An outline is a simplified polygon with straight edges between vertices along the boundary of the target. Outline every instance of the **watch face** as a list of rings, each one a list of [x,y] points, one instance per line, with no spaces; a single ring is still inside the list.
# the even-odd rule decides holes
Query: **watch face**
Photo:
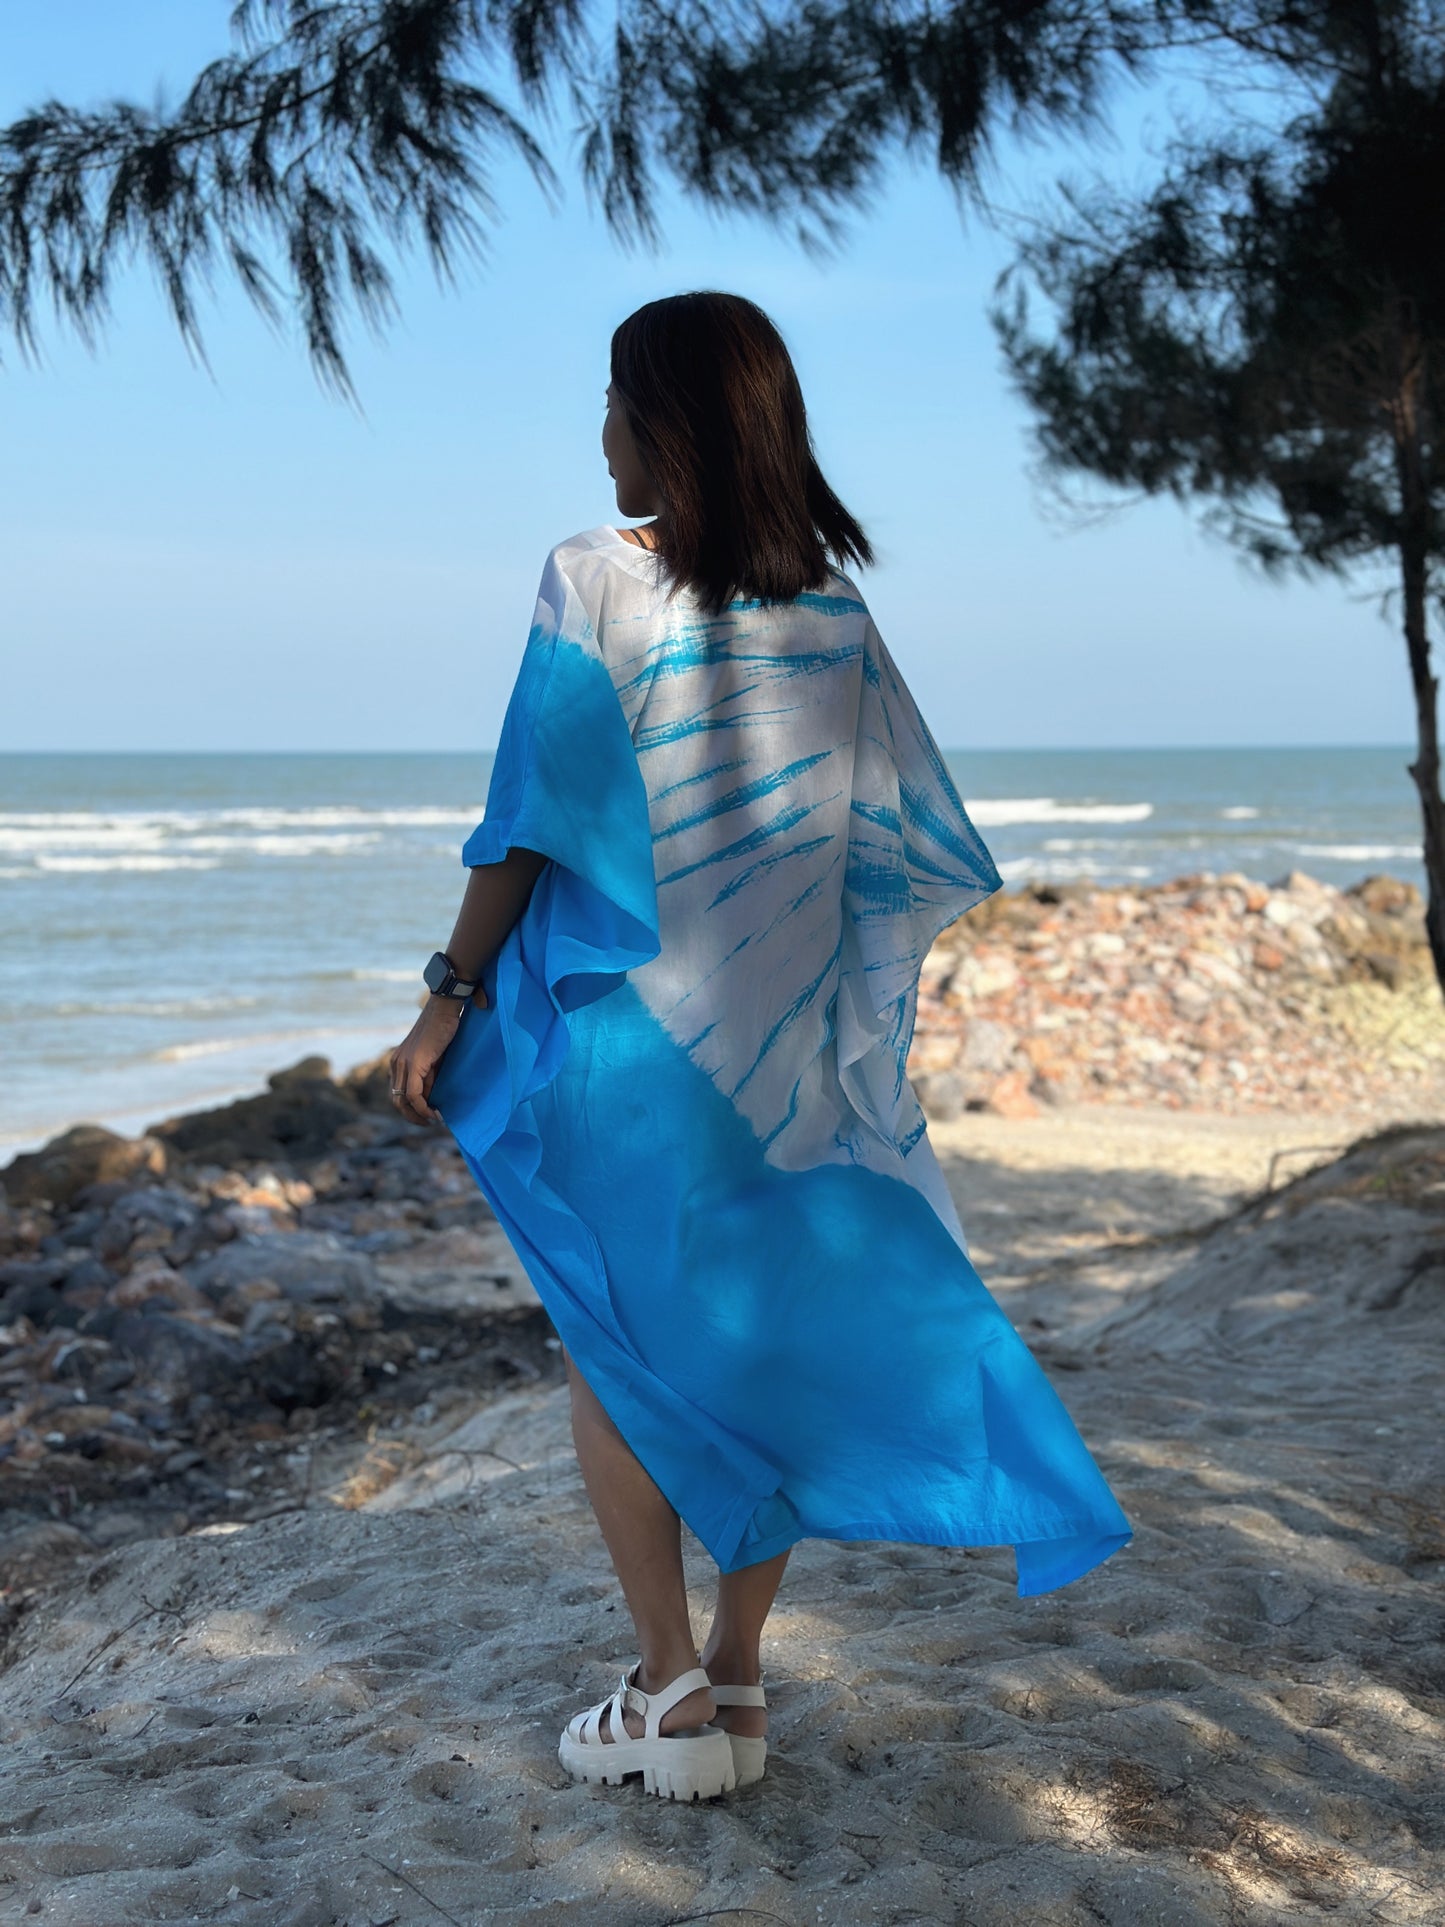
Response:
[[[429,989],[435,993],[440,994],[442,987],[453,974],[447,959],[443,953],[438,952],[433,954],[423,972],[424,981]]]

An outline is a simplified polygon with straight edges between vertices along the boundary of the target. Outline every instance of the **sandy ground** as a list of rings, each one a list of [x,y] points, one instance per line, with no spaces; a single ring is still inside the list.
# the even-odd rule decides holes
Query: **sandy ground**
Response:
[[[1393,1137],[1331,1162],[1359,1123],[1134,1115],[1112,1108],[1015,1121],[976,1116],[932,1128],[982,1273],[1049,1371],[1137,1528],[1132,1546],[1070,1588],[1028,1601],[1015,1597],[1012,1553],[810,1541],[795,1551],[764,1649],[774,1726],[763,1782],[697,1809],[570,1783],[555,1761],[557,1731],[633,1658],[630,1625],[572,1458],[564,1390],[521,1392],[375,1448],[373,1472],[287,1516],[114,1550],[19,1623],[0,1673],[0,1918],[84,1927],[199,1920],[243,1927],[372,1927],[531,1922],[650,1927],[704,1918],[736,1924],[963,1922],[973,1927],[1261,1927],[1321,1921],[1439,1924],[1445,1917],[1445,1560],[1439,1394],[1445,1335],[1445,1129]],[[695,1628],[706,1633],[711,1562],[686,1540]]]

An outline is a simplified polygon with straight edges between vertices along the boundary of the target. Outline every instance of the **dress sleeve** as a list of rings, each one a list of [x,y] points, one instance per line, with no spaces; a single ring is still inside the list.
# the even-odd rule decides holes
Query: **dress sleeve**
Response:
[[[939,931],[1001,887],[1002,879],[969,817],[918,707],[871,620],[865,634],[844,889],[843,948],[837,1007],[837,1046],[840,1083],[856,1112],[906,1157],[916,1152],[921,1183],[965,1252],[966,1240],[951,1199],[926,1143],[926,1120],[907,1076],[922,962]]]
[[[660,948],[652,842],[646,791],[629,730],[598,643],[593,617],[554,550],[544,570],[531,627],[503,721],[482,821],[463,846],[462,861],[471,868],[499,862],[516,846],[547,857],[524,911],[481,976],[488,1004],[468,1006],[433,1086],[433,1101],[463,1150],[478,1159],[504,1136],[510,1136],[509,1154],[530,1178],[541,1155],[529,1099],[556,1075],[571,1043],[565,1014],[616,989],[630,969],[655,957]]]
[[[872,621],[865,639],[859,716],[856,734],[844,905],[856,933],[871,1007],[880,1016],[916,984],[923,959],[940,931],[1002,886],[991,855],[968,816],[932,734]]]

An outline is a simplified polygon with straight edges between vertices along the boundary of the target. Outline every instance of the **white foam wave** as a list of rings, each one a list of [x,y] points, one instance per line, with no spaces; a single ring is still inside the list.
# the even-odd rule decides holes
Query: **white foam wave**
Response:
[[[255,1007],[259,1000],[255,995],[205,997],[183,1000],[143,1000],[88,1003],[82,1002],[62,1003],[54,1006],[53,1014],[59,1016],[189,1017]]]
[[[350,981],[368,981],[402,983],[419,982],[420,974],[416,968],[406,969],[358,968],[345,973]]]
[[[1039,846],[1045,851],[1051,853],[1097,850],[1107,851],[1117,858],[1127,852],[1137,852],[1151,848],[1148,839],[1095,837],[1076,838],[1044,838]],[[1212,839],[1192,834],[1186,837],[1172,837],[1166,845],[1153,846],[1172,851],[1205,849]]]
[[[378,810],[338,806],[299,810],[257,808],[210,810],[0,812],[0,858],[29,860],[38,869],[66,867],[54,859],[64,858],[216,856],[296,859],[349,854],[375,846],[389,829],[472,829],[485,813],[480,807],[457,810],[430,807]]]
[[[997,867],[1005,882],[1021,880],[1060,881],[1098,877],[1148,879],[1157,873],[1153,866],[1094,860],[1090,858],[1052,858],[1042,861],[1035,857],[1024,857],[998,862]]]
[[[265,856],[298,857],[327,854],[342,854],[358,849],[370,847],[380,841],[380,834],[351,832],[313,835],[198,836],[181,839],[178,846],[190,851],[213,851],[228,855],[240,853]]]
[[[150,1053],[146,1061],[156,1063],[183,1063],[202,1058],[289,1044],[312,1037],[315,1032],[307,1030],[289,1030],[280,1032],[241,1035],[225,1038],[204,1039],[173,1045]]]
[[[66,873],[157,872],[180,870],[206,871],[218,867],[218,859],[183,856],[149,855],[126,855],[84,856],[36,855],[35,868],[40,871]]]
[[[97,826],[94,830],[65,826],[45,827],[21,826],[0,829],[0,852],[14,856],[20,856],[80,850],[91,853],[143,851],[160,848],[164,841],[163,833],[152,825],[123,829],[113,826]]]
[[[1218,813],[1223,819],[1240,820],[1256,818],[1260,813],[1259,808],[1252,806],[1237,805],[1222,808]]]
[[[1407,858],[1419,861],[1422,855],[1421,844],[1332,844],[1316,845],[1302,844],[1294,847],[1299,855],[1329,858],[1342,861],[1368,861]]]
[[[130,835],[147,829],[158,834],[196,833],[224,826],[258,831],[409,827],[474,826],[484,816],[484,805],[376,809],[341,805],[296,809],[253,807],[208,810],[64,811],[0,812],[0,833],[23,832],[75,833],[89,836],[110,831]]]
[[[1151,817],[1154,807],[1152,803],[1118,804],[1063,803],[1053,798],[996,798],[990,799],[965,800],[965,807],[971,820],[980,828],[1048,822],[1139,822]]]

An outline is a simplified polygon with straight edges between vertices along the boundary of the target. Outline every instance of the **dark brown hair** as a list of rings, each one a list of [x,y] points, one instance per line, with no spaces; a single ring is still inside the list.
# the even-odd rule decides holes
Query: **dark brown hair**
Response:
[[[720,613],[736,594],[768,602],[787,601],[826,584],[829,557],[871,565],[874,558],[867,536],[824,479],[814,455],[801,389],[790,355],[776,326],[757,305],[739,295],[700,289],[650,302],[626,317],[611,337],[611,379],[626,409],[638,454],[665,506],[657,551],[674,593],[683,585],[696,591],[709,613]]]

